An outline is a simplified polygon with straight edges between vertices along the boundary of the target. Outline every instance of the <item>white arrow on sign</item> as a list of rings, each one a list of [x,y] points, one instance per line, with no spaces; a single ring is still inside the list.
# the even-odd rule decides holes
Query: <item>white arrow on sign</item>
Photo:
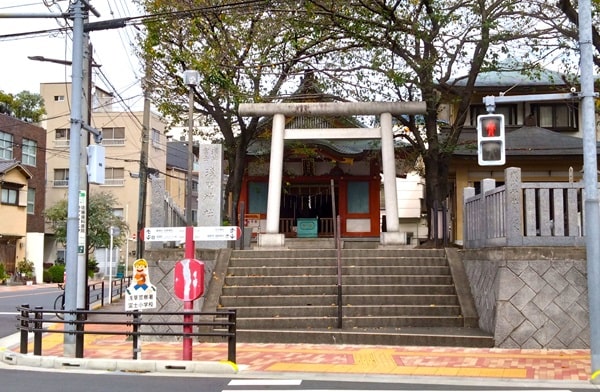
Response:
[[[207,226],[203,227],[193,227],[193,241],[212,241],[235,240],[241,238],[241,229],[237,226]],[[184,242],[186,239],[186,227],[152,227],[143,229],[143,240],[149,242],[160,242],[175,241]]]
[[[212,241],[233,240],[238,240],[241,236],[241,229],[237,226],[217,226],[213,227],[207,226],[202,227],[194,227],[193,236],[193,241]]]
[[[149,228],[144,228],[143,234],[143,240],[149,242],[181,241],[185,241],[186,231],[186,227],[151,227]]]

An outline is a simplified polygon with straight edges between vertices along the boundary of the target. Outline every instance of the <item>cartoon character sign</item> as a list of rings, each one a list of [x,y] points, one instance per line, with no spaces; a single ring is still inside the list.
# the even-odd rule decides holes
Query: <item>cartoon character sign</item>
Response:
[[[133,264],[133,278],[129,286],[126,291],[126,297],[125,306],[127,311],[132,310],[139,310],[143,309],[156,308],[156,288],[150,282],[148,270],[148,262],[144,259],[138,259]]]

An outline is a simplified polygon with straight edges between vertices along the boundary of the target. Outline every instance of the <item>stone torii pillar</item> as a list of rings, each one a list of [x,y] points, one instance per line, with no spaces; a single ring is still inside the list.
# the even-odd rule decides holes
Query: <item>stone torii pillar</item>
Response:
[[[279,219],[283,167],[284,139],[381,139],[384,182],[385,205],[387,221],[387,232],[381,233],[380,242],[383,245],[401,244],[402,239],[399,231],[394,144],[392,129],[392,115],[413,114],[424,114],[427,106],[424,102],[342,102],[338,103],[274,103],[240,104],[238,113],[242,116],[273,116],[273,122],[267,208],[266,228],[265,233],[260,233],[258,239],[258,247],[284,248],[285,240],[284,234],[279,233]],[[373,115],[380,116],[381,127],[375,128],[294,129],[285,129],[285,116],[334,116]]]

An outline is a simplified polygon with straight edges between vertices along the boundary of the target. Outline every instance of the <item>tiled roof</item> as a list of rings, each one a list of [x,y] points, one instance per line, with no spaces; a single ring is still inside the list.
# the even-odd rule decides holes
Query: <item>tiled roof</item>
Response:
[[[11,169],[17,168],[24,173],[24,174],[27,178],[31,178],[32,176],[31,174],[19,161],[15,160],[6,160],[0,159],[0,174],[4,174],[8,173]]]
[[[580,138],[566,135],[543,128],[532,126],[524,126],[511,132],[507,132],[505,138],[507,156],[530,156],[581,155],[583,154],[583,140]],[[463,132],[460,139],[460,146],[455,150],[454,155],[463,156],[473,156],[477,155],[476,142],[477,144],[477,137],[476,133],[470,132]]]

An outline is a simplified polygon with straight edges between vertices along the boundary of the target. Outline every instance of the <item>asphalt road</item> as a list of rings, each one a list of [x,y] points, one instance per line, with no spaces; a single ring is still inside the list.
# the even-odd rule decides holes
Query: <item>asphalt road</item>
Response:
[[[55,298],[63,292],[56,286],[45,286],[41,287],[23,288],[17,291],[0,291],[0,337],[4,337],[17,332],[15,327],[16,323],[17,307],[24,304],[29,304],[31,308],[38,306],[46,308],[53,308]]]
[[[46,392],[104,392],[108,391],[151,392],[165,391],[174,392],[268,392],[306,391],[315,392],[341,391],[354,392],[381,391],[471,391],[509,391],[514,392],[523,391],[586,392],[595,390],[594,388],[584,389],[567,389],[558,385],[553,388],[534,386],[529,387],[519,386],[453,385],[412,383],[408,379],[400,382],[385,381],[381,382],[348,380],[306,380],[295,378],[242,379],[244,378],[189,376],[168,376],[125,373],[76,373],[57,370],[49,371],[34,371],[6,369],[4,365],[0,365],[0,378],[2,391],[13,391],[18,392],[40,390]]]

